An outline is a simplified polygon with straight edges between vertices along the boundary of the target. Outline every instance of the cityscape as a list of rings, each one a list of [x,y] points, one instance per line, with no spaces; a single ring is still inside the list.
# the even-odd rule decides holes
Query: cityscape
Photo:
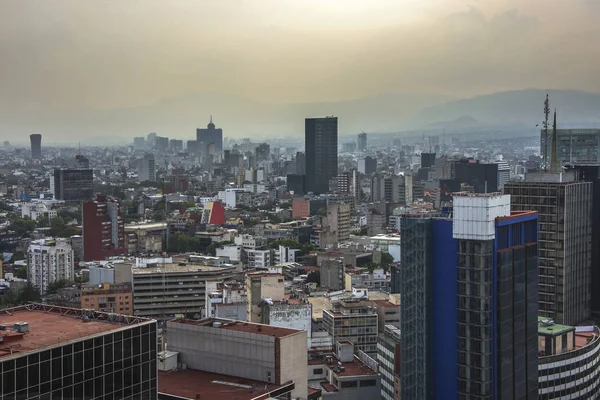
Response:
[[[582,55],[574,23],[600,16],[600,8],[588,1],[534,14],[533,4],[471,5],[459,0],[434,7],[383,0],[316,1],[198,2],[99,5],[61,0],[39,8],[0,0],[0,12],[13,20],[0,28],[10,40],[0,42],[4,54],[24,56],[13,64],[0,61],[0,80],[8,90],[0,96],[0,331],[0,399],[171,400],[505,400],[600,399],[600,87],[587,70],[600,65],[594,56],[580,60],[587,68],[560,65],[554,74],[542,69],[530,56],[545,46],[546,24],[564,16],[564,41],[556,44],[556,54]],[[432,55],[398,40],[396,47],[408,46],[421,67],[401,63],[381,49],[394,49],[394,40],[364,39],[370,49],[354,46],[362,33],[378,38],[386,32],[407,32],[431,47]],[[464,64],[452,54],[446,82],[432,78],[438,53],[462,53]],[[376,67],[362,59],[349,67],[347,56],[380,55]],[[485,83],[478,74],[492,70],[491,59],[504,71]],[[428,37],[415,27],[429,28],[437,20],[447,36],[433,29]],[[513,70],[542,76],[524,84]],[[499,44],[485,57],[479,45]],[[588,31],[600,39],[600,30],[592,25]],[[195,58],[189,50],[211,50]],[[408,76],[393,78],[396,66]],[[56,60],[72,54],[73,64]],[[155,61],[139,69],[146,56]],[[339,12],[339,22],[324,15]],[[315,46],[313,55],[302,54],[309,46]],[[335,51],[320,40],[336,42]],[[327,84],[314,75],[329,76]]]

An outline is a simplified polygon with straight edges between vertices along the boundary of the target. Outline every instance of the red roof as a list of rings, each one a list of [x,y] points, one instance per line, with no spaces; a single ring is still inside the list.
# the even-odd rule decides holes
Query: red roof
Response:
[[[168,395],[178,396],[184,399],[196,399],[197,394],[202,399],[251,400],[256,399],[267,399],[270,393],[285,386],[273,384],[236,377],[212,373],[203,371],[186,369],[172,372],[158,371],[158,392]],[[294,385],[290,384],[290,391]]]

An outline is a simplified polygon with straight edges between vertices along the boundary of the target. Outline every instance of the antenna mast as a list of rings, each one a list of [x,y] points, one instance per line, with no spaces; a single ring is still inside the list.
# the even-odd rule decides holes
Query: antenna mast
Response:
[[[543,153],[544,165],[544,171],[548,171],[548,127],[549,123],[548,123],[550,111],[549,102],[549,97],[547,93],[544,103],[544,110],[545,118],[543,123],[544,137],[544,149],[542,149]]]

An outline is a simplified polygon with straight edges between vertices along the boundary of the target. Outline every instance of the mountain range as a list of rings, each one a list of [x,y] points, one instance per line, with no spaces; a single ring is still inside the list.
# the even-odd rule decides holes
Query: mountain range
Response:
[[[102,110],[83,109],[50,111],[27,114],[0,110],[0,138],[6,141],[21,137],[24,143],[30,133],[43,133],[45,143],[74,143],[84,140],[82,144],[127,143],[135,136],[144,136],[150,132],[169,137],[190,140],[195,138],[195,129],[208,123],[211,114],[216,125],[223,128],[225,136],[261,138],[275,137],[300,139],[304,133],[304,117],[330,115],[338,115],[340,135],[355,134],[361,131],[379,133],[423,129],[445,129],[449,131],[495,126],[530,130],[543,120],[543,102],[547,92],[550,96],[551,107],[557,109],[559,126],[587,127],[600,126],[600,94],[567,90],[553,90],[528,89],[500,92],[463,99],[440,95],[420,95],[396,93],[337,102],[268,104],[254,101],[240,96],[218,93],[195,93],[164,100],[143,107]]]

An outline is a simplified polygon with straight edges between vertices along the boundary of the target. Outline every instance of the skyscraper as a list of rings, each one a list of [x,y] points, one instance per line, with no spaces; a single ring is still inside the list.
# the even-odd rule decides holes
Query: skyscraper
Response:
[[[367,133],[363,132],[357,135],[357,150],[361,152],[362,152],[366,151],[367,147]]]
[[[93,188],[93,169],[55,169],[52,179],[53,180],[54,194],[55,199],[66,201],[83,201],[92,200],[94,191]]]
[[[138,169],[138,182],[152,181],[156,181],[155,158],[153,154],[146,154],[143,159],[139,160]]]
[[[535,212],[510,212],[510,197],[497,194],[460,194],[454,196],[454,218],[427,218],[409,215],[403,218],[401,226],[402,237],[400,291],[402,295],[401,320],[401,397],[413,399],[538,399],[537,350],[537,216]]]
[[[115,255],[126,254],[124,224],[121,207],[117,200],[109,200],[103,195],[98,195],[95,201],[83,202],[83,227],[84,261],[103,261],[106,257]]]
[[[40,134],[31,134],[30,136],[31,148],[31,154],[33,159],[39,160],[42,158],[41,151],[41,145],[42,135]]]
[[[592,269],[591,258],[593,182],[578,182],[573,172],[566,173],[528,173],[524,182],[509,182],[504,187],[504,192],[511,195],[512,209],[537,211],[539,216],[539,316],[550,318],[560,324],[575,325],[590,317],[591,313],[591,289]]]
[[[569,163],[600,163],[600,129],[556,129],[556,143],[558,162],[560,166]],[[546,141],[545,137],[545,130],[541,130],[541,138],[540,140],[542,152],[545,149],[549,162],[552,152],[552,135],[550,132]]]
[[[306,163],[306,191],[319,194],[328,192],[330,179],[337,177],[338,167],[338,118],[332,116],[321,118],[307,118],[305,121],[305,141]]]
[[[201,128],[197,128],[196,133],[196,139],[198,150],[202,155],[209,154],[220,154],[223,150],[223,134],[221,128],[216,129],[211,116],[210,121],[206,129]],[[215,151],[211,151],[212,148]]]

